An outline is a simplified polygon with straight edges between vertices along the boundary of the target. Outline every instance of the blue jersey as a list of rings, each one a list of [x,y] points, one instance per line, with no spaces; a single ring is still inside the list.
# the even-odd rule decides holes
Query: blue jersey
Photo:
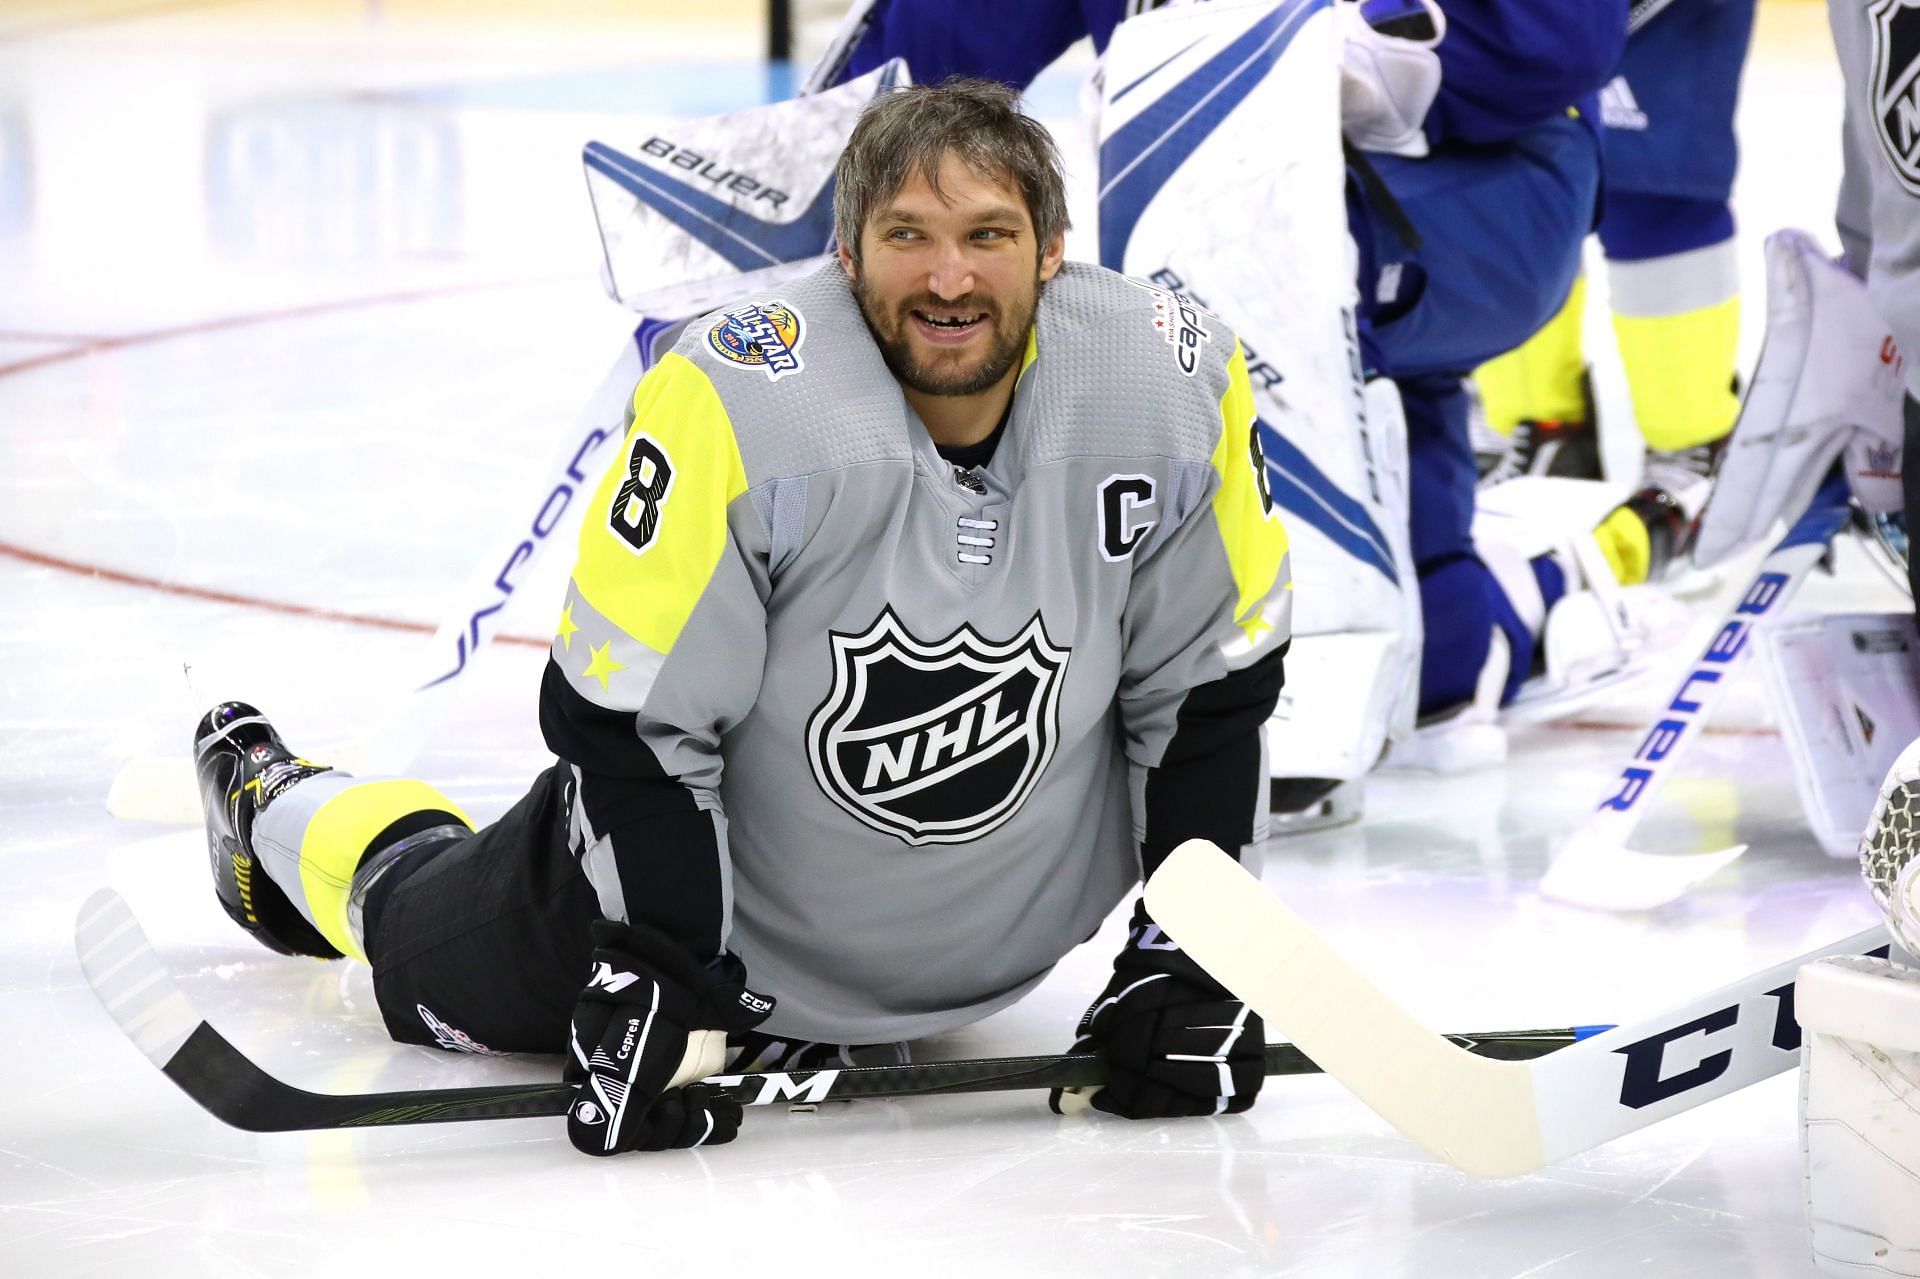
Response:
[[[1425,125],[1430,142],[1481,145],[1506,141],[1571,107],[1588,104],[1617,65],[1625,42],[1626,0],[1443,0],[1449,31],[1437,47],[1444,78]],[[982,76],[1023,88],[1082,36],[1103,51],[1114,27],[1134,5],[1127,0],[974,0],[964,5],[945,0],[878,0],[867,33],[853,52],[842,78],[857,76],[896,56],[905,59],[916,82],[932,83],[952,75]]]

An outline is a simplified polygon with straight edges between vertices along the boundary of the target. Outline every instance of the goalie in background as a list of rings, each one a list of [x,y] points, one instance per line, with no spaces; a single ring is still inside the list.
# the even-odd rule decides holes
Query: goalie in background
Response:
[[[1920,972],[1886,961],[1811,964],[1799,977],[1797,1011],[1803,1030],[1802,1118],[1807,1210],[1815,1261],[1827,1273],[1920,1276],[1920,1047]],[[1920,66],[1920,8],[1861,0],[1829,0],[1829,15],[1846,85],[1845,166],[1838,216],[1847,280],[1824,277],[1830,293],[1844,292],[1852,314],[1884,318],[1884,327],[1855,319],[1864,336],[1874,326],[1889,331],[1878,393],[1856,407],[1872,428],[1811,433],[1824,457],[1842,454],[1859,499],[1890,549],[1907,560],[1909,593],[1915,586],[1906,533],[1915,481],[1904,474],[1903,455],[1920,427],[1920,370],[1899,357],[1920,349],[1920,167],[1910,95]],[[1904,750],[1887,774],[1859,850],[1862,872],[1895,940],[1912,956],[1920,955],[1920,740]],[[1758,498],[1730,490],[1727,542],[1794,497],[1770,467],[1755,466]],[[1866,362],[1857,350],[1837,371],[1852,375],[1857,394],[1876,384],[1859,376]],[[1736,449],[1746,443],[1745,421],[1735,435]]]
[[[813,1069],[975,1022],[1027,994],[1184,839],[1239,849],[1264,839],[1260,734],[1280,691],[1292,596],[1285,529],[1267,491],[1243,350],[1224,325],[1178,350],[1162,334],[1165,297],[1100,268],[1064,262],[1065,181],[1051,139],[1004,87],[975,81],[889,93],[865,110],[838,163],[834,201],[840,252],[814,272],[703,318],[638,385],[626,440],[594,496],[541,686],[540,727],[559,760],[501,820],[478,831],[446,797],[417,780],[352,778],[295,757],[251,706],[223,703],[201,721],[195,743],[216,891],[229,915],[264,944],[287,953],[368,959],[387,1030],[398,1040],[464,1051],[567,1052],[570,1141],[589,1155],[716,1144],[735,1136],[741,1107],[698,1081],[723,1069]],[[1254,1103],[1265,1070],[1262,1024],[1137,909],[1111,980],[1081,1021],[1076,1049],[1105,1055],[1110,1083],[1053,1104],[1147,1118],[1242,1112]]]
[[[1701,519],[1693,558],[1707,565],[1744,550],[1781,520],[1793,520],[1834,465],[1843,467],[1857,507],[1912,598],[1916,582],[1905,530],[1915,484],[1902,463],[1920,422],[1920,371],[1904,357],[1920,347],[1920,157],[1910,97],[1920,65],[1920,7],[1880,0],[1829,0],[1829,18],[1844,80],[1843,176],[1836,219],[1844,252],[1834,262],[1804,233],[1783,230],[1768,238],[1768,325],[1765,346]],[[1907,952],[1903,964],[1867,958],[1822,961],[1803,968],[1796,981],[1796,1014],[1804,1034],[1801,1105],[1806,1200],[1814,1260],[1828,1274],[1920,1276],[1920,973],[1904,965],[1920,952],[1920,843],[1914,823],[1920,796],[1920,740],[1914,741],[1888,769],[1859,847],[1861,871],[1895,941]]]

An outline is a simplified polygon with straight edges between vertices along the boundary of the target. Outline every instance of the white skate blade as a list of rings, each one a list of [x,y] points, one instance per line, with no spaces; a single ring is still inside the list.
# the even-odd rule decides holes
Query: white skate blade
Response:
[[[1619,911],[1648,910],[1672,902],[1742,855],[1748,846],[1741,844],[1717,851],[1682,855],[1660,855],[1635,852],[1584,829],[1569,839],[1539,884],[1543,897],[1589,908]]]

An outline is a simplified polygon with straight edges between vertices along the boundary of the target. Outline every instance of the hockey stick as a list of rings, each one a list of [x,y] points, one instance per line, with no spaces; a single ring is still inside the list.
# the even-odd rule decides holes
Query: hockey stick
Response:
[[[83,904],[76,927],[76,947],[87,982],[122,1030],[187,1095],[224,1123],[249,1131],[274,1132],[563,1115],[576,1096],[573,1084],[540,1084],[416,1090],[347,1095],[312,1093],[287,1084],[261,1069],[197,1014],[154,951],[123,899],[111,889],[100,889]],[[724,1087],[742,1105],[802,1103],[869,1097],[1097,1086],[1105,1081],[1104,1062],[1089,1053],[714,1076],[709,1082]],[[1524,1059],[1552,1052],[1605,1027],[1580,1027],[1450,1037],[1462,1048],[1494,1059]],[[1318,1073],[1318,1069],[1297,1047],[1272,1043],[1265,1049],[1267,1075]]]
[[[1827,955],[1888,955],[1886,929],[1872,929],[1763,970],[1655,1016],[1599,1034],[1534,1062],[1486,1061],[1456,1050],[1374,986],[1228,855],[1206,841],[1192,840],[1176,848],[1148,880],[1144,898],[1156,922],[1207,970],[1400,1132],[1449,1165],[1480,1177],[1519,1176],[1790,1068],[1797,1063],[1801,1035],[1793,1013],[1794,977],[1802,964]]]
[[[1732,681],[1731,676],[1748,657],[1753,630],[1784,609],[1849,517],[1849,491],[1844,476],[1836,469],[1821,486],[1806,509],[1767,556],[1702,653],[1689,666],[1678,687],[1593,812],[1565,842],[1541,881],[1540,890],[1546,896],[1576,904],[1619,910],[1651,909],[1672,900],[1740,856],[1747,846],[1683,855],[1654,855],[1634,851],[1627,846],[1632,833]]]
[[[360,742],[346,744],[326,761],[354,772],[402,774],[423,746],[480,649],[491,639],[499,616],[544,550],[575,524],[564,517],[588,502],[599,469],[588,465],[605,442],[621,433],[625,406],[646,365],[641,349],[655,321],[643,321],[592,395],[512,519],[455,594],[451,608],[422,649],[405,692],[398,693],[385,720]],[[105,802],[109,813],[122,819],[169,823],[194,823],[202,820],[192,761],[184,750],[178,755],[139,757],[126,761],[116,772]],[[236,692],[208,689],[208,703]],[[181,746],[186,746],[186,728],[181,726]]]

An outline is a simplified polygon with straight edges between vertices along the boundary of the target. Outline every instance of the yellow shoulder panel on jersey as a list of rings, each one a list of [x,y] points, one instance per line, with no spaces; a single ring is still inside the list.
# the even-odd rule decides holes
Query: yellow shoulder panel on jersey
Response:
[[[705,372],[681,355],[670,354],[637,385],[633,423],[611,467],[599,485],[586,514],[573,580],[581,595],[605,618],[656,653],[669,653],[708,584],[727,542],[729,505],[748,488],[731,420]]]
[[[1286,561],[1289,541],[1271,492],[1257,430],[1255,408],[1243,351],[1237,342],[1229,364],[1229,384],[1221,400],[1222,430],[1210,462],[1221,482],[1211,505],[1237,591],[1235,619],[1250,642],[1258,643],[1269,624],[1262,616],[1264,602],[1276,588],[1291,590],[1292,582],[1276,583]]]

